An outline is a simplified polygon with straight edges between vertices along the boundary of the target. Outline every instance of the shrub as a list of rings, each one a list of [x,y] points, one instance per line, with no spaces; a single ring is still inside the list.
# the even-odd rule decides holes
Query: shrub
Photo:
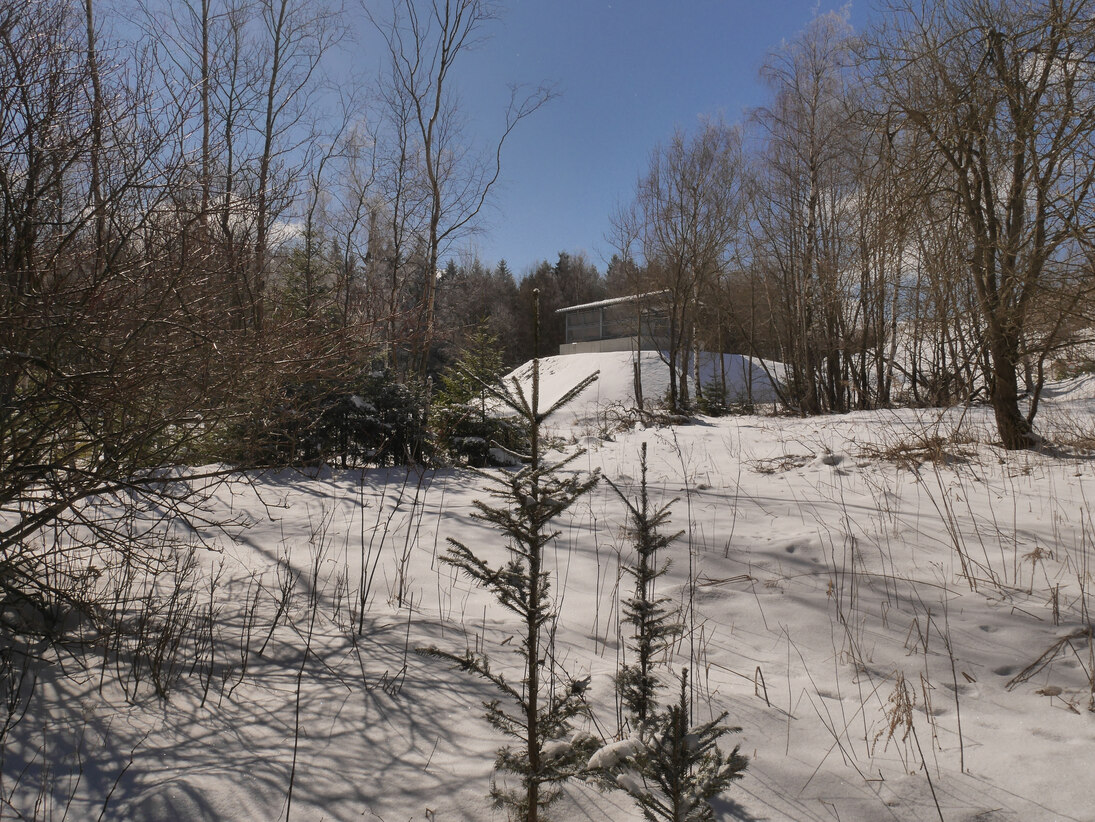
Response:
[[[441,375],[437,391],[432,401],[431,426],[439,448],[454,462],[481,468],[492,463],[491,446],[496,445],[513,452],[525,453],[529,452],[529,440],[526,428],[518,419],[497,415],[498,400],[494,395],[504,370],[497,337],[481,329],[470,335],[459,359]]]
[[[374,371],[349,380],[319,380],[282,387],[280,402],[271,407],[260,408],[238,425],[232,438],[237,444],[237,462],[265,467],[316,464],[337,460],[343,465],[388,465],[424,461],[430,454],[426,423],[426,402],[424,393],[419,387],[398,382],[386,371]]]

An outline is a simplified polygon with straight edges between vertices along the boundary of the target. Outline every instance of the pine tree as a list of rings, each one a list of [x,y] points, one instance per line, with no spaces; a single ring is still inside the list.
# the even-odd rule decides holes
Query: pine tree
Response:
[[[632,737],[603,747],[589,759],[587,774],[602,783],[616,784],[634,799],[648,822],[708,822],[714,818],[709,800],[723,792],[733,780],[740,779],[748,763],[737,746],[727,757],[717,744],[724,735],[741,730],[723,724],[727,714],[694,727],[688,722],[691,714],[687,685],[687,669],[681,672],[679,701],[658,712],[657,695],[660,683],[655,674],[657,660],[665,651],[671,638],[682,629],[668,598],[655,596],[654,583],[668,568],[668,562],[658,563],[657,554],[680,535],[666,536],[659,530],[668,522],[673,501],[653,510],[649,503],[647,477],[647,452],[645,442],[642,448],[639,504],[632,503],[611,480],[607,480],[626,505],[636,552],[636,565],[625,569],[635,580],[635,594],[624,603],[625,618],[635,628],[629,648],[637,661],[623,667],[617,677],[617,690],[634,723]]]
[[[693,726],[689,722],[689,705],[686,668],[680,676],[680,699],[655,718],[644,744],[632,758],[633,770],[618,769],[617,785],[634,798],[647,822],[711,822],[715,817],[709,801],[727,789],[732,782],[741,778],[749,762],[736,747],[727,757],[719,747],[719,740],[728,733],[741,731],[723,724],[727,714],[705,723]]]
[[[485,399],[486,386],[494,385],[499,381],[505,370],[497,335],[489,333],[485,321],[467,335],[456,362],[441,374],[434,401],[449,406],[476,404],[482,406]]]
[[[524,428],[512,419],[495,414],[487,399],[491,397],[505,370],[498,337],[488,332],[486,323],[481,323],[467,338],[458,360],[443,372],[432,401],[430,422],[439,444],[455,462],[480,467],[490,464],[492,443],[508,451],[526,451],[528,446]]]
[[[668,598],[654,596],[655,581],[668,571],[668,560],[659,564],[658,553],[681,534],[664,535],[659,531],[669,520],[671,507],[675,499],[652,511],[649,500],[647,478],[647,446],[644,441],[641,450],[641,476],[639,500],[637,506],[610,480],[606,479],[628,509],[630,532],[636,552],[635,564],[624,569],[635,581],[634,595],[623,603],[625,618],[633,627],[634,631],[629,648],[634,655],[635,661],[622,667],[616,678],[617,690],[637,729],[643,728],[657,709],[656,694],[660,684],[654,672],[656,660],[665,650],[671,638],[683,629]]]
[[[488,590],[502,607],[518,616],[522,625],[521,639],[514,651],[521,657],[523,680],[515,683],[493,669],[486,653],[453,654],[434,647],[421,650],[425,654],[445,659],[493,684],[502,697],[485,703],[487,723],[514,741],[498,750],[495,762],[496,774],[517,776],[520,789],[492,778],[490,797],[516,820],[539,822],[541,813],[558,795],[557,784],[579,772],[588,758],[590,745],[566,740],[572,719],[585,710],[585,693],[589,678],[574,679],[561,672],[549,679],[542,668],[550,655],[544,630],[557,616],[550,597],[550,573],[544,569],[544,549],[560,534],[551,523],[598,482],[598,474],[583,478],[562,472],[581,452],[555,463],[546,460],[542,451],[541,424],[596,380],[597,373],[580,382],[544,412],[539,409],[539,359],[533,359],[531,395],[527,395],[517,380],[494,391],[496,397],[518,414],[527,426],[531,452],[520,471],[495,475],[479,472],[495,486],[491,492],[497,504],[475,501],[476,517],[492,524],[508,538],[509,560],[497,568],[452,538],[442,559]],[[553,677],[565,683],[560,687],[551,686]]]

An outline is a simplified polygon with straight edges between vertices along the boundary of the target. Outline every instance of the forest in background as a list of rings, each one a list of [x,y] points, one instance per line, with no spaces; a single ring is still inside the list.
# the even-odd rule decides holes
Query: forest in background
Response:
[[[539,586],[552,518],[591,487],[542,457],[537,387],[500,396],[518,416],[499,417],[485,395],[511,366],[554,352],[562,336],[559,307],[630,294],[662,293],[668,326],[669,395],[635,411],[630,424],[677,425],[696,413],[738,411],[690,373],[698,351],[736,352],[780,362],[779,408],[795,417],[907,406],[942,408],[987,404],[1002,451],[1029,451],[1044,444],[1035,424],[1046,381],[1095,369],[1090,349],[1095,221],[1095,3],[1088,0],[883,0],[873,29],[854,33],[842,14],[821,14],[761,66],[769,101],[736,124],[713,118],[666,135],[612,218],[614,255],[601,270],[579,250],[550,261],[480,262],[466,249],[504,171],[507,140],[555,96],[551,87],[514,88],[493,143],[473,144],[457,96],[462,59],[490,29],[498,8],[483,0],[396,0],[384,8],[285,0],[200,0],[136,3],[59,0],[0,1],[0,688],[7,706],[0,743],[25,715],[39,676],[37,644],[106,682],[112,659],[127,701],[145,681],[165,700],[190,654],[205,692],[232,701],[231,676],[245,680],[260,600],[271,608],[273,634],[302,578],[286,554],[267,585],[256,571],[246,584],[239,655],[215,690],[220,575],[198,572],[197,551],[238,530],[233,485],[262,475],[249,469],[401,466],[405,491],[437,466],[485,466],[500,452],[522,467],[498,507],[467,503],[511,538],[510,566],[495,566],[456,543],[448,564],[487,586],[502,604],[526,600],[525,719],[495,715],[500,728],[526,727],[527,762],[502,761],[538,790],[549,733],[534,734],[540,704],[582,711],[580,678],[562,700],[537,686],[548,587]],[[374,540],[388,537],[377,507],[375,524],[360,519],[361,562],[334,582],[352,634],[366,636]],[[388,54],[381,77],[333,83],[335,58],[357,26],[373,27]],[[937,474],[962,457],[963,437],[918,431]],[[300,692],[313,636],[301,621],[293,744],[301,742]],[[1082,625],[1069,638],[1092,645],[1086,563],[1077,578]],[[949,534],[971,592],[981,583],[961,535]],[[467,656],[464,667],[509,693],[483,657]],[[396,567],[404,575],[419,536],[406,529]],[[1034,567],[1052,556],[1035,547],[1021,559]],[[411,613],[400,576],[394,602]],[[844,457],[825,454],[818,464],[835,468]]]
[[[424,413],[431,390],[479,333],[495,338],[493,376],[532,357],[532,295],[539,289],[543,334],[539,354],[553,354],[562,334],[557,307],[652,290],[667,293],[671,411],[718,406],[690,390],[689,361],[698,350],[737,352],[779,360],[789,367],[780,398],[792,413],[813,414],[909,404],[938,406],[981,400],[991,404],[1006,447],[1031,447],[1040,391],[1065,347],[1084,342],[1090,324],[1095,38],[1087,1],[883,3],[873,30],[855,33],[838,12],[819,16],[761,66],[770,101],[737,124],[709,119],[657,146],[612,220],[615,254],[602,273],[581,251],[528,265],[517,277],[506,261],[483,263],[463,253],[504,169],[506,141],[554,97],[551,87],[515,88],[493,144],[472,144],[457,95],[461,62],[490,29],[499,9],[480,0],[398,0],[384,9],[276,0],[137,4],[27,0],[0,7],[0,255],[3,261],[0,452],[21,491],[68,465],[108,465],[115,477],[139,466],[218,460],[241,464],[270,462],[270,428],[303,425],[363,392],[377,370]],[[388,54],[382,76],[332,84],[334,62],[354,27],[373,26]]]
[[[504,261],[489,265],[460,255],[503,171],[506,140],[554,96],[550,87],[515,88],[493,145],[471,144],[456,94],[461,60],[490,28],[498,8],[480,0],[397,0],[383,10],[288,0],[197,0],[163,5],[24,0],[0,4],[0,509],[16,516],[0,525],[0,548],[19,556],[42,527],[76,520],[75,505],[122,489],[175,504],[155,473],[166,466],[260,467],[338,462],[343,465],[485,462],[491,442],[520,450],[521,434],[488,414],[481,387],[537,353],[554,354],[562,335],[559,307],[626,294],[662,292],[668,319],[669,396],[649,399],[675,414],[726,410],[728,398],[698,393],[688,371],[697,351],[734,351],[780,361],[787,371],[776,388],[785,411],[804,415],[886,407],[989,403],[1006,449],[1038,446],[1034,422],[1045,380],[1091,366],[1083,348],[1091,323],[1095,98],[1095,29],[1090,1],[886,3],[872,30],[856,34],[837,12],[816,17],[797,38],[774,49],[762,68],[770,101],[739,124],[709,119],[657,146],[612,220],[615,254],[602,272],[580,252],[531,265],[519,279]],[[374,80],[332,85],[328,65],[355,25],[375,28],[386,51],[386,72]]]

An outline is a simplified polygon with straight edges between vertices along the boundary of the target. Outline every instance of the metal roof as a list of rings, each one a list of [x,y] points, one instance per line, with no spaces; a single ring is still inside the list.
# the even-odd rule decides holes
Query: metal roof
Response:
[[[584,304],[565,307],[556,310],[555,314],[563,314],[585,309],[601,308],[616,305],[661,297],[670,294],[669,290],[662,290],[660,291],[654,291],[641,294],[608,299]]]

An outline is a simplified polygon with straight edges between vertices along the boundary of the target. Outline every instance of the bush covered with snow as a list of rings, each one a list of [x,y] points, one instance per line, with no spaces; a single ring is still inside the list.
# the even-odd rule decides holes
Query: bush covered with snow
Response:
[[[524,453],[528,452],[528,439],[523,428],[510,418],[496,415],[485,409],[485,403],[471,402],[436,406],[431,415],[431,425],[439,451],[442,455],[455,464],[479,467],[500,464],[492,454],[499,446],[506,451]]]

